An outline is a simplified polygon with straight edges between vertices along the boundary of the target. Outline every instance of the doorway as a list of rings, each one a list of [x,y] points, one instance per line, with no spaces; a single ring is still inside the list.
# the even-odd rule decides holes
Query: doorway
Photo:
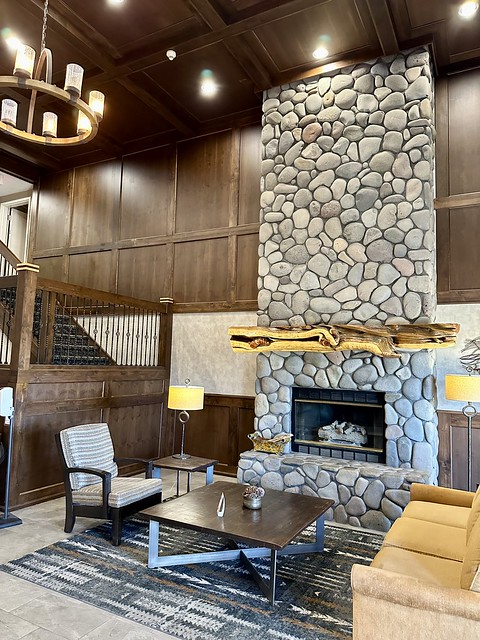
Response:
[[[0,171],[0,240],[21,263],[28,258],[28,242],[29,210],[32,191],[32,184]],[[0,263],[0,276],[10,275],[10,266],[4,258]]]

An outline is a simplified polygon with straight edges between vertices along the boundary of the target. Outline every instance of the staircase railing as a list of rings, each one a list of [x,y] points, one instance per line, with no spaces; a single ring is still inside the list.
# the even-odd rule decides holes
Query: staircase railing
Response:
[[[156,303],[41,278],[35,272],[19,270],[17,276],[0,277],[0,364],[11,364],[13,344],[16,340],[30,341],[29,364],[111,366],[164,366],[167,357],[171,323],[167,304]],[[21,292],[21,309],[17,308]]]
[[[0,240],[0,276],[10,276],[16,274],[16,267],[21,261],[9,248],[9,247]]]

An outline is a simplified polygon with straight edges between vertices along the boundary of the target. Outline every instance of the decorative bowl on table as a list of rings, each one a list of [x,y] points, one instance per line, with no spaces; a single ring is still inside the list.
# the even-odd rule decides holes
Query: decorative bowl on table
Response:
[[[244,507],[254,510],[261,509],[262,499],[265,494],[265,490],[263,488],[254,486],[248,486],[243,493],[243,503]]]

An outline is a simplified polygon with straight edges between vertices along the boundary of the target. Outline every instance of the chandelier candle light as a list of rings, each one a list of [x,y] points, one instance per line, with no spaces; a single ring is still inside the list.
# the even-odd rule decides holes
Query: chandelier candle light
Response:
[[[82,67],[73,63],[67,65],[64,90],[52,84],[52,51],[46,47],[46,31],[48,12],[48,0],[44,1],[43,23],[40,55],[35,67],[36,52],[31,46],[18,44],[13,76],[0,76],[0,89],[26,90],[30,91],[30,99],[26,129],[23,130],[17,126],[18,103],[10,98],[3,99],[1,106],[0,131],[20,139],[38,144],[64,146],[86,143],[96,136],[99,123],[103,117],[105,97],[100,91],[90,91],[88,104],[80,98],[84,71]],[[69,137],[57,137],[58,115],[50,111],[43,114],[41,135],[34,133],[33,129],[37,92],[47,94],[74,107],[78,113],[76,134]],[[39,80],[45,65],[45,80]]]
[[[476,407],[471,403],[476,402],[480,402],[480,376],[462,375],[446,375],[445,380],[445,394],[447,399],[451,400],[467,402],[462,411],[467,419],[467,465],[468,491],[473,491],[472,478],[472,420],[478,413]]]
[[[168,397],[168,408],[178,410],[180,410],[179,419],[182,425],[181,450],[179,454],[174,454],[172,457],[183,460],[190,458],[190,455],[184,453],[184,448],[185,426],[190,417],[188,411],[193,410],[199,410],[203,409],[204,397],[204,388],[197,386],[190,386],[190,381],[187,377],[185,381],[185,386],[170,386]]]

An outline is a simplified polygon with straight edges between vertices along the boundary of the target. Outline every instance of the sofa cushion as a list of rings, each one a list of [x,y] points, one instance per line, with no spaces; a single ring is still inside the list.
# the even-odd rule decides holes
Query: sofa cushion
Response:
[[[480,565],[480,519],[477,519],[468,539],[462,567],[461,582],[461,587],[464,589],[470,589],[470,588]]]
[[[453,527],[403,516],[395,522],[390,530],[386,535],[383,546],[403,548],[415,552],[461,562],[464,558],[466,547],[466,530],[458,527]]]
[[[467,523],[471,510],[470,508],[458,506],[454,506],[443,504],[419,501],[413,501],[408,504],[404,510],[403,514],[405,517],[414,518],[444,525],[466,529]]]
[[[455,561],[422,554],[395,547],[382,547],[375,557],[371,565],[373,567],[380,568],[424,581],[433,584],[446,587],[459,588],[462,567],[461,563]]]

